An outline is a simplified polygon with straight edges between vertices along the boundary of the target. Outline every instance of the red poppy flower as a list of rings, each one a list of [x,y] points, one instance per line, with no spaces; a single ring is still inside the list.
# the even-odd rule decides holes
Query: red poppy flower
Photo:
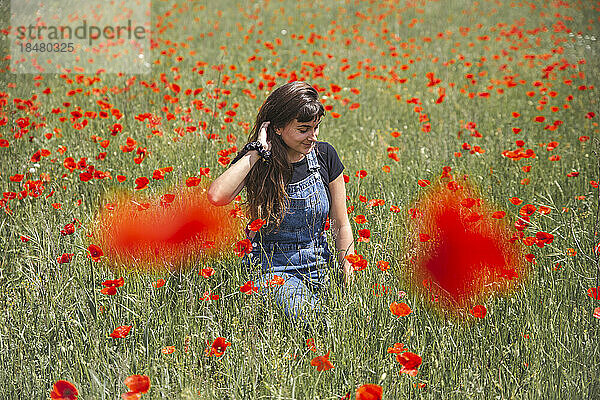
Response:
[[[130,389],[131,392],[138,393],[148,393],[150,386],[150,378],[146,375],[133,375],[126,378],[124,382],[126,386]]]
[[[419,241],[422,242],[426,242],[430,240],[431,236],[427,234],[423,233],[420,233],[419,236]]]
[[[361,179],[367,176],[367,172],[364,170],[358,170],[360,171],[356,171],[355,176],[361,178]]]
[[[325,370],[326,371],[331,369],[335,367],[333,365],[329,360],[330,352],[328,352],[328,353],[322,356],[318,356],[312,359],[311,362],[311,366],[316,366],[318,371],[320,372]]]
[[[403,317],[408,315],[412,313],[412,311],[410,307],[405,303],[400,303],[394,302],[390,305],[390,309],[392,313],[398,317]]]
[[[554,235],[551,234],[546,232],[545,232],[540,231],[536,233],[537,244],[540,248],[544,247],[544,245],[553,243]]]
[[[397,355],[397,361],[404,367],[400,371],[401,374],[406,373],[411,376],[416,376],[418,371],[417,370],[419,366],[420,366],[422,362],[422,358],[416,354],[408,351]]]
[[[66,224],[62,230],[60,232],[61,235],[64,236],[73,234],[75,231],[75,227],[73,223],[68,223],[70,224]]]
[[[507,212],[501,211],[496,211],[490,216],[493,218],[497,219],[501,219],[505,217],[506,213]]]
[[[197,186],[198,186],[201,180],[201,178],[197,177],[190,177],[186,179],[186,186],[190,187]]]
[[[211,346],[206,350],[206,355],[209,356],[215,356],[219,357],[223,355],[224,354],[227,347],[231,345],[231,343],[230,342],[226,342],[226,339],[222,337],[217,337],[213,342]]]
[[[408,350],[404,347],[403,343],[395,343],[393,347],[389,347],[387,350],[388,353],[395,354],[400,354]]]
[[[593,317],[596,317],[594,318],[600,319],[600,307],[596,307],[594,310]]]
[[[57,260],[59,264],[69,263],[74,255],[74,253],[64,253],[59,257],[58,256]]]
[[[106,287],[114,286],[115,287],[122,287],[124,284],[124,278],[122,277],[118,278],[120,279],[108,280],[102,282],[102,285]]]
[[[545,206],[539,206],[538,211],[540,214],[544,215],[548,215],[551,211],[551,209],[549,207]]]
[[[154,282],[153,285],[155,288],[159,288],[165,285],[165,280],[161,278]]]
[[[129,333],[132,327],[133,326],[120,326],[114,329],[114,330],[109,336],[116,339],[117,338],[125,338]]]
[[[110,295],[115,295],[117,291],[115,286],[108,286],[110,287],[106,287],[101,290],[101,294]]]
[[[487,310],[485,306],[481,305],[475,305],[470,311],[470,312],[474,317],[479,318],[484,318],[487,312]]]
[[[460,203],[463,207],[467,208],[471,208],[479,203],[481,201],[477,201],[480,199],[476,199],[470,197],[463,199]]]
[[[121,183],[125,181],[126,179],[126,177],[122,175],[117,175],[116,177],[118,182]]]
[[[377,264],[377,269],[378,267],[381,271],[385,271],[389,269],[389,262],[385,261],[378,261]]]
[[[280,276],[276,275],[274,275],[272,279],[268,280],[266,283],[267,286],[273,286],[282,285],[285,283],[285,279]]]
[[[419,179],[417,183],[419,186],[424,187],[428,186],[432,183],[428,180],[424,179]]]
[[[199,270],[198,274],[204,277],[204,278],[208,278],[214,275],[215,271],[213,268],[209,267],[208,268],[204,268]]]
[[[367,222],[367,220],[365,216],[361,214],[362,215],[357,215],[354,217],[354,221],[358,224],[363,224]]]
[[[242,293],[249,294],[250,294],[258,292],[258,287],[255,287],[253,281],[249,281],[239,288]]]
[[[92,244],[88,247],[88,251],[90,252],[90,257],[95,261],[99,261],[100,257],[104,256],[103,255],[103,252],[101,248],[99,246]]]
[[[32,239],[26,236],[21,235],[20,238],[21,242],[27,242]]]
[[[149,180],[147,177],[140,177],[135,180],[136,187],[133,189],[138,190],[144,189],[148,186]]]
[[[259,218],[253,221],[249,224],[249,230],[254,231],[252,232],[257,232],[266,222],[265,220]]]
[[[161,353],[164,354],[171,354],[175,352],[176,350],[175,346],[166,346],[161,349]]]
[[[50,394],[51,399],[60,400],[76,400],[78,396],[78,391],[74,385],[70,382],[65,380],[60,380],[55,382],[53,386],[53,390]]]
[[[381,400],[382,398],[383,390],[381,386],[374,384],[364,384],[357,389],[355,399],[358,400]]]
[[[358,231],[359,237],[357,240],[359,242],[369,242],[371,234],[370,230],[368,229],[361,229]]]
[[[534,205],[530,204],[525,204],[527,205],[522,206],[520,210],[519,209],[519,214],[524,217],[528,217],[534,214],[537,209]]]
[[[510,202],[515,205],[520,205],[522,202],[522,200],[517,197],[513,197],[509,199]]]
[[[593,287],[588,289],[587,291],[587,295],[592,298],[597,300],[600,299],[599,297],[600,293],[600,286],[598,287]]]
[[[252,249],[252,244],[249,239],[243,239],[245,240],[238,241],[234,250],[237,256],[242,257],[246,254],[247,254],[251,253]]]

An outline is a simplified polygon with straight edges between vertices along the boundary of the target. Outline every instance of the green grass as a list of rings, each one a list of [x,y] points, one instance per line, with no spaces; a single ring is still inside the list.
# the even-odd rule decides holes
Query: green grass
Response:
[[[7,122],[0,130],[10,147],[0,149],[0,183],[3,192],[19,192],[23,185],[7,179],[17,173],[35,181],[43,173],[50,176],[41,197],[11,200],[0,218],[0,391],[6,399],[48,398],[54,382],[63,378],[77,385],[81,399],[113,399],[128,391],[122,381],[131,374],[148,374],[152,387],[142,398],[223,399],[338,399],[365,383],[382,384],[385,399],[510,399],[595,398],[600,396],[600,321],[592,315],[599,302],[586,295],[587,289],[598,285],[597,225],[598,191],[589,182],[598,180],[599,9],[592,1],[534,2],[535,10],[524,2],[497,1],[379,2],[362,1],[297,3],[285,0],[237,4],[229,0],[217,3],[153,1],[153,24],[161,23],[168,28],[154,37],[152,74],[139,75],[128,91],[108,90],[103,95],[85,94],[90,89],[123,88],[131,76],[103,75],[89,87],[49,73],[34,81],[33,75],[11,73],[3,56],[0,80],[8,102],[0,110]],[[207,280],[193,268],[180,273],[144,274],[112,270],[105,260],[97,263],[87,257],[89,230],[106,193],[117,187],[133,191],[137,176],[151,177],[154,169],[172,166],[164,181],[152,181],[146,190],[153,197],[209,166],[212,179],[224,171],[216,152],[230,147],[226,134],[235,134],[238,148],[246,142],[242,123],[251,124],[268,91],[257,89],[264,68],[279,86],[290,79],[276,74],[283,68],[322,88],[332,109],[323,121],[319,139],[334,144],[350,177],[347,189],[354,215],[365,214],[369,223],[352,229],[369,228],[373,234],[369,243],[356,243],[356,250],[370,262],[348,291],[333,283],[325,306],[331,329],[302,332],[269,303],[238,291],[252,274],[242,269],[233,251],[207,263],[218,272]],[[445,317],[428,298],[411,289],[403,277],[411,244],[407,210],[422,190],[416,183],[418,179],[436,180],[446,164],[458,178],[466,173],[487,201],[506,211],[512,224],[520,209],[508,202],[513,195],[530,204],[550,206],[551,214],[534,216],[527,237],[539,230],[555,234],[554,242],[542,249],[528,248],[537,258],[529,278],[513,294],[486,299],[487,316],[480,320]],[[122,111],[122,133],[109,135],[115,117],[91,119],[81,132],[59,119],[75,109],[98,112],[101,98]],[[415,378],[399,374],[400,364],[385,350],[399,341],[424,359]],[[80,182],[78,171],[70,172],[61,164],[66,157],[83,158],[113,178]],[[129,136],[151,152],[140,165],[119,148]],[[518,138],[536,153],[536,158],[515,161],[502,156],[503,150],[515,150]],[[221,358],[205,356],[206,344],[220,335],[232,343]],[[413,313],[397,319],[388,307],[403,289]],[[16,119],[22,117],[47,125],[14,139]],[[114,297],[101,294],[101,281],[123,276],[126,282]],[[202,122],[222,139],[209,140],[201,129],[178,138],[176,130]],[[312,357],[330,352],[335,368],[320,373],[310,364]],[[431,124],[431,133],[423,132],[411,98],[419,98]],[[178,104],[164,102],[164,94],[176,95],[160,81],[160,74],[181,87]],[[161,118],[161,124],[152,129],[133,117],[147,111]],[[185,89],[204,89],[197,97],[218,117],[197,109]],[[18,110],[12,100],[36,95],[35,110]],[[31,174],[31,156],[43,147],[51,152]],[[72,236],[61,236],[60,230],[75,217],[83,223]],[[134,326],[125,340],[108,336],[119,325]],[[373,75],[387,76],[392,64],[403,83],[373,79]],[[384,198],[386,206],[368,208],[358,198]],[[557,93],[538,111],[542,86]],[[486,153],[470,154],[460,148],[463,143],[480,146]],[[372,286],[377,283],[388,287],[387,295],[374,296]],[[474,122],[482,138],[471,137],[464,124]],[[514,87],[498,84],[509,76],[525,82]],[[232,124],[224,122],[224,113],[238,103]],[[111,141],[105,150],[91,139],[92,134]],[[375,267],[378,260],[390,261],[391,269],[384,273]],[[62,253],[75,253],[70,264],[56,263]],[[442,81],[437,87],[427,87],[429,71]],[[200,300],[206,290],[220,295],[219,301]],[[66,101],[72,103],[65,114],[50,113]],[[398,147],[398,163],[388,157],[387,147]],[[304,346],[308,337],[315,337],[317,353]],[[141,81],[158,83],[158,93],[140,85]],[[436,105],[440,85],[446,88],[445,101]],[[202,76],[193,70],[198,61],[206,62]],[[543,128],[556,120],[564,121],[553,131]],[[167,285],[157,289],[150,284],[163,277]],[[176,346],[175,354],[161,354],[164,346]],[[547,80],[541,69],[556,63]],[[231,91],[214,99],[215,87]],[[313,32],[332,39],[307,40]],[[354,177],[355,170],[367,170],[364,180]],[[235,77],[237,73],[256,80],[250,84]],[[321,75],[303,61],[323,66]],[[43,137],[57,127],[63,136]],[[551,140],[560,143],[554,151],[545,150]],[[340,93],[330,93],[330,83],[341,86]],[[403,209],[399,215],[388,211],[392,204]],[[558,31],[558,20],[574,32]],[[331,97],[336,94],[349,100],[347,105]],[[273,53],[259,41],[275,43]],[[84,92],[68,97],[67,91],[78,88]],[[533,122],[537,115],[546,116],[546,123]],[[121,184],[114,178],[121,173],[128,178]],[[104,160],[94,159],[102,150],[108,153]],[[548,160],[553,153],[561,156],[560,162]],[[357,72],[362,75],[350,81],[346,77]],[[469,72],[478,82],[468,85]],[[462,36],[459,27],[471,28]],[[249,88],[256,98],[243,94]],[[531,164],[529,174],[520,168]]]

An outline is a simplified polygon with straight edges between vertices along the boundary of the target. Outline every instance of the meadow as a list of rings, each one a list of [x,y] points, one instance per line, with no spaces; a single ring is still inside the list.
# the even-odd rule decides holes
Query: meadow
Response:
[[[56,381],[71,381],[82,399],[116,399],[128,391],[124,379],[136,374],[149,376],[149,391],[132,399],[366,399],[355,390],[365,384],[381,385],[384,399],[600,399],[600,284],[598,223],[600,167],[599,148],[600,3],[596,1],[424,0],[352,0],[303,2],[266,0],[252,2],[153,0],[151,72],[146,74],[14,73],[8,56],[9,4],[2,2],[0,81],[0,206],[0,392],[5,399],[48,399]],[[94,249],[94,222],[115,191],[153,200],[196,184],[200,190],[221,173],[245,142],[257,111],[271,89],[292,80],[305,80],[318,89],[327,110],[318,139],[333,144],[343,163],[356,252],[366,259],[350,288],[333,281],[325,301],[329,327],[303,331],[254,293],[241,291],[253,273],[242,268],[235,247],[248,220],[241,213],[235,220],[237,235],[229,248],[212,255],[192,255],[181,269],[145,271],[111,259]],[[508,291],[486,290],[475,302],[450,311],[443,309],[439,297],[410,279],[411,262],[425,250],[413,213],[418,201],[435,201],[429,194],[443,175],[473,186],[487,210],[505,212],[502,222],[515,240],[498,239],[518,253],[519,274]],[[423,361],[408,372],[392,349],[399,342]],[[328,353],[333,368],[320,371],[310,362]],[[210,346],[219,336],[230,343],[221,355]],[[394,313],[393,303],[406,303],[411,313]],[[480,224],[490,223],[490,216],[482,212]],[[225,209],[243,206],[243,198]]]

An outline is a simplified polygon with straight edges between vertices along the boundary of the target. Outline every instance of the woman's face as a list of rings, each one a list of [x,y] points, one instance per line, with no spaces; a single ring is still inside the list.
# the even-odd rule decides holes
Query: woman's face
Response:
[[[288,160],[291,162],[296,162],[301,160],[307,154],[312,151],[316,143],[319,132],[319,127],[321,120],[321,116],[318,119],[307,122],[299,122],[295,119],[289,123],[285,128],[280,128],[276,130],[276,133],[280,135],[282,139],[287,146],[288,150]]]

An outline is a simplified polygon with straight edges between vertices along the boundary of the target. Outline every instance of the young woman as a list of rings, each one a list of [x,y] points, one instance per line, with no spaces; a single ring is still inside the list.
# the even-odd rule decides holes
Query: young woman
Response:
[[[238,154],[228,169],[213,182],[208,190],[208,200],[215,205],[226,205],[236,197],[244,186],[247,190],[247,202],[251,220],[261,219],[267,222],[255,233],[246,228],[246,234],[252,243],[252,252],[243,261],[245,265],[260,265],[261,271],[256,283],[261,293],[270,293],[283,308],[286,315],[297,319],[306,308],[320,311],[320,294],[328,283],[328,265],[333,264],[335,259],[328,247],[325,232],[328,215],[335,243],[337,259],[342,268],[345,286],[351,282],[353,269],[344,256],[354,253],[353,234],[347,215],[345,183],[342,172],[344,168],[334,148],[326,142],[318,142],[319,125],[325,112],[315,89],[305,82],[296,81],[280,86],[271,93],[259,110],[247,144]]]

